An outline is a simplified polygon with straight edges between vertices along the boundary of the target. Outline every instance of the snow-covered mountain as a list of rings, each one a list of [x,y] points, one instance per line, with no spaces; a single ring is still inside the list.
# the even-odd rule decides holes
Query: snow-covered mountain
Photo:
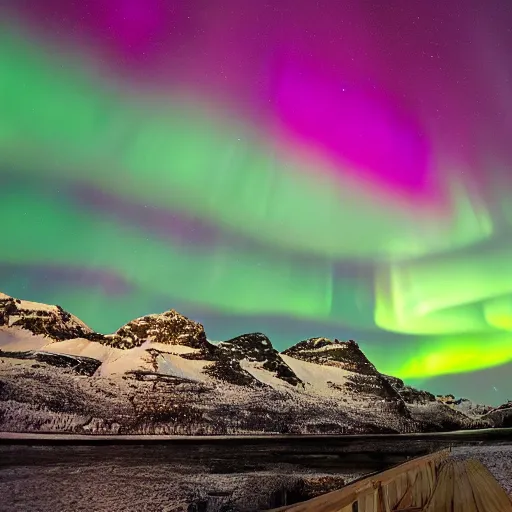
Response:
[[[386,378],[378,372],[375,366],[368,360],[355,341],[351,340],[347,341],[332,340],[325,338],[314,338],[304,340],[284,351],[282,356],[288,360],[299,360],[313,366],[308,367],[315,369],[322,366],[322,375],[332,375],[334,379],[343,376],[342,386],[343,392],[349,390],[361,396],[375,397],[398,404],[403,406],[403,401],[398,393]],[[330,388],[335,389],[341,385],[334,380],[324,380]]]
[[[0,292],[0,327],[5,339],[10,335],[13,342],[13,350],[28,350],[32,348],[39,348],[40,342],[45,339],[60,340],[78,338],[92,334],[92,330],[75,316],[65,311],[59,306],[52,306],[13,298]],[[4,345],[6,351],[8,346],[5,340]],[[34,336],[27,336],[28,332]]]
[[[229,431],[338,432],[391,432],[442,429],[493,425],[492,419],[481,420],[437,401],[432,394],[406,386],[400,379],[382,375],[366,357],[356,342],[314,338],[302,341],[279,354],[265,334],[251,333],[218,343],[209,342],[203,326],[172,310],[135,319],[108,336],[96,333],[77,318],[59,307],[19,300],[0,294],[0,429],[21,430],[70,430],[84,432],[179,432],[183,431],[221,433]]]

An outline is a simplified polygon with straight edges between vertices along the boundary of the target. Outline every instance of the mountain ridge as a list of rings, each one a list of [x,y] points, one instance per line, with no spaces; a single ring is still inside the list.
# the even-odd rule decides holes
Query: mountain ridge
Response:
[[[279,353],[273,346],[270,339],[262,333],[248,333],[217,343],[210,342],[202,325],[173,310],[134,319],[111,334],[96,333],[80,320],[60,307],[24,301],[0,293],[0,422],[15,430],[33,428],[36,417],[50,417],[43,424],[65,416],[72,427],[54,427],[58,430],[88,431],[78,418],[95,411],[97,426],[92,431],[98,433],[114,424],[124,432],[163,432],[187,429],[220,433],[233,428],[246,432],[271,431],[321,433],[426,431],[491,426],[508,421],[508,407],[493,416],[469,414],[437,399],[430,393],[406,386],[399,378],[382,375],[353,340],[341,341],[318,337],[303,340]],[[85,397],[92,389],[108,397],[103,408],[94,406]],[[61,395],[66,388],[66,398],[60,403],[52,394]],[[61,382],[61,390],[54,389],[54,382]]]

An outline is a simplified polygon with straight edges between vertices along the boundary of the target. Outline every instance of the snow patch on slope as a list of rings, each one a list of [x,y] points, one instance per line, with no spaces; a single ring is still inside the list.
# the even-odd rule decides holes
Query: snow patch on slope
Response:
[[[0,329],[0,350],[20,352],[25,351],[38,350],[48,344],[48,338],[43,335],[35,335],[29,331],[18,326],[8,327],[2,326]]]
[[[305,391],[328,397],[340,396],[340,390],[336,387],[344,387],[347,381],[347,377],[353,373],[336,367],[323,366],[301,360],[282,354],[281,357],[284,361],[293,371],[301,381],[305,383]]]
[[[177,355],[162,353],[158,355],[156,362],[158,366],[156,371],[161,374],[202,382],[210,379],[203,371],[205,367],[208,363],[203,360],[187,360]]]
[[[118,357],[112,357],[105,360],[96,373],[100,376],[112,376],[117,374],[120,375],[134,371],[154,371],[153,357],[143,347],[136,347],[129,350],[115,349],[120,351]]]
[[[108,346],[81,338],[77,338],[75,339],[53,342],[43,346],[40,350],[42,351],[79,356],[92,358],[102,362],[118,358],[122,355],[123,351],[119,349],[112,348]]]

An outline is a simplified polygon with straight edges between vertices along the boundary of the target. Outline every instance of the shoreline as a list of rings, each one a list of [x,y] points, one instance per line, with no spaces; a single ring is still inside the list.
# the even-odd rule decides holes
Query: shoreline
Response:
[[[299,442],[303,441],[312,442],[321,442],[325,441],[338,442],[343,444],[351,441],[406,440],[453,440],[458,442],[467,441],[508,441],[512,443],[512,428],[464,430],[445,432],[394,434],[349,434],[345,435],[331,434],[309,434],[303,435],[279,434],[203,435],[196,436],[180,435],[133,435],[78,434],[60,433],[36,433],[0,432],[0,444],[23,444],[27,443],[46,444],[134,444],[138,443],[163,444],[196,443],[201,444],[230,442],[235,444],[240,443]]]

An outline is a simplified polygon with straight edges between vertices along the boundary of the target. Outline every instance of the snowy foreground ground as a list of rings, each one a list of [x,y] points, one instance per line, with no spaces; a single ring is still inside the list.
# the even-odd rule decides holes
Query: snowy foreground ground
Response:
[[[425,441],[401,443],[383,441],[376,443],[361,440],[342,447],[330,446],[327,440],[324,446],[301,445],[295,451],[287,446],[261,444],[231,447],[229,441],[222,445],[152,445],[56,446],[0,445],[0,511],[105,511],[182,512],[205,511],[254,512],[281,505],[309,493],[334,489],[357,478],[400,462],[423,451],[441,449],[445,443],[435,444]],[[459,446],[453,448],[453,456],[459,458],[478,458],[488,467],[508,493],[512,495],[512,445]]]

